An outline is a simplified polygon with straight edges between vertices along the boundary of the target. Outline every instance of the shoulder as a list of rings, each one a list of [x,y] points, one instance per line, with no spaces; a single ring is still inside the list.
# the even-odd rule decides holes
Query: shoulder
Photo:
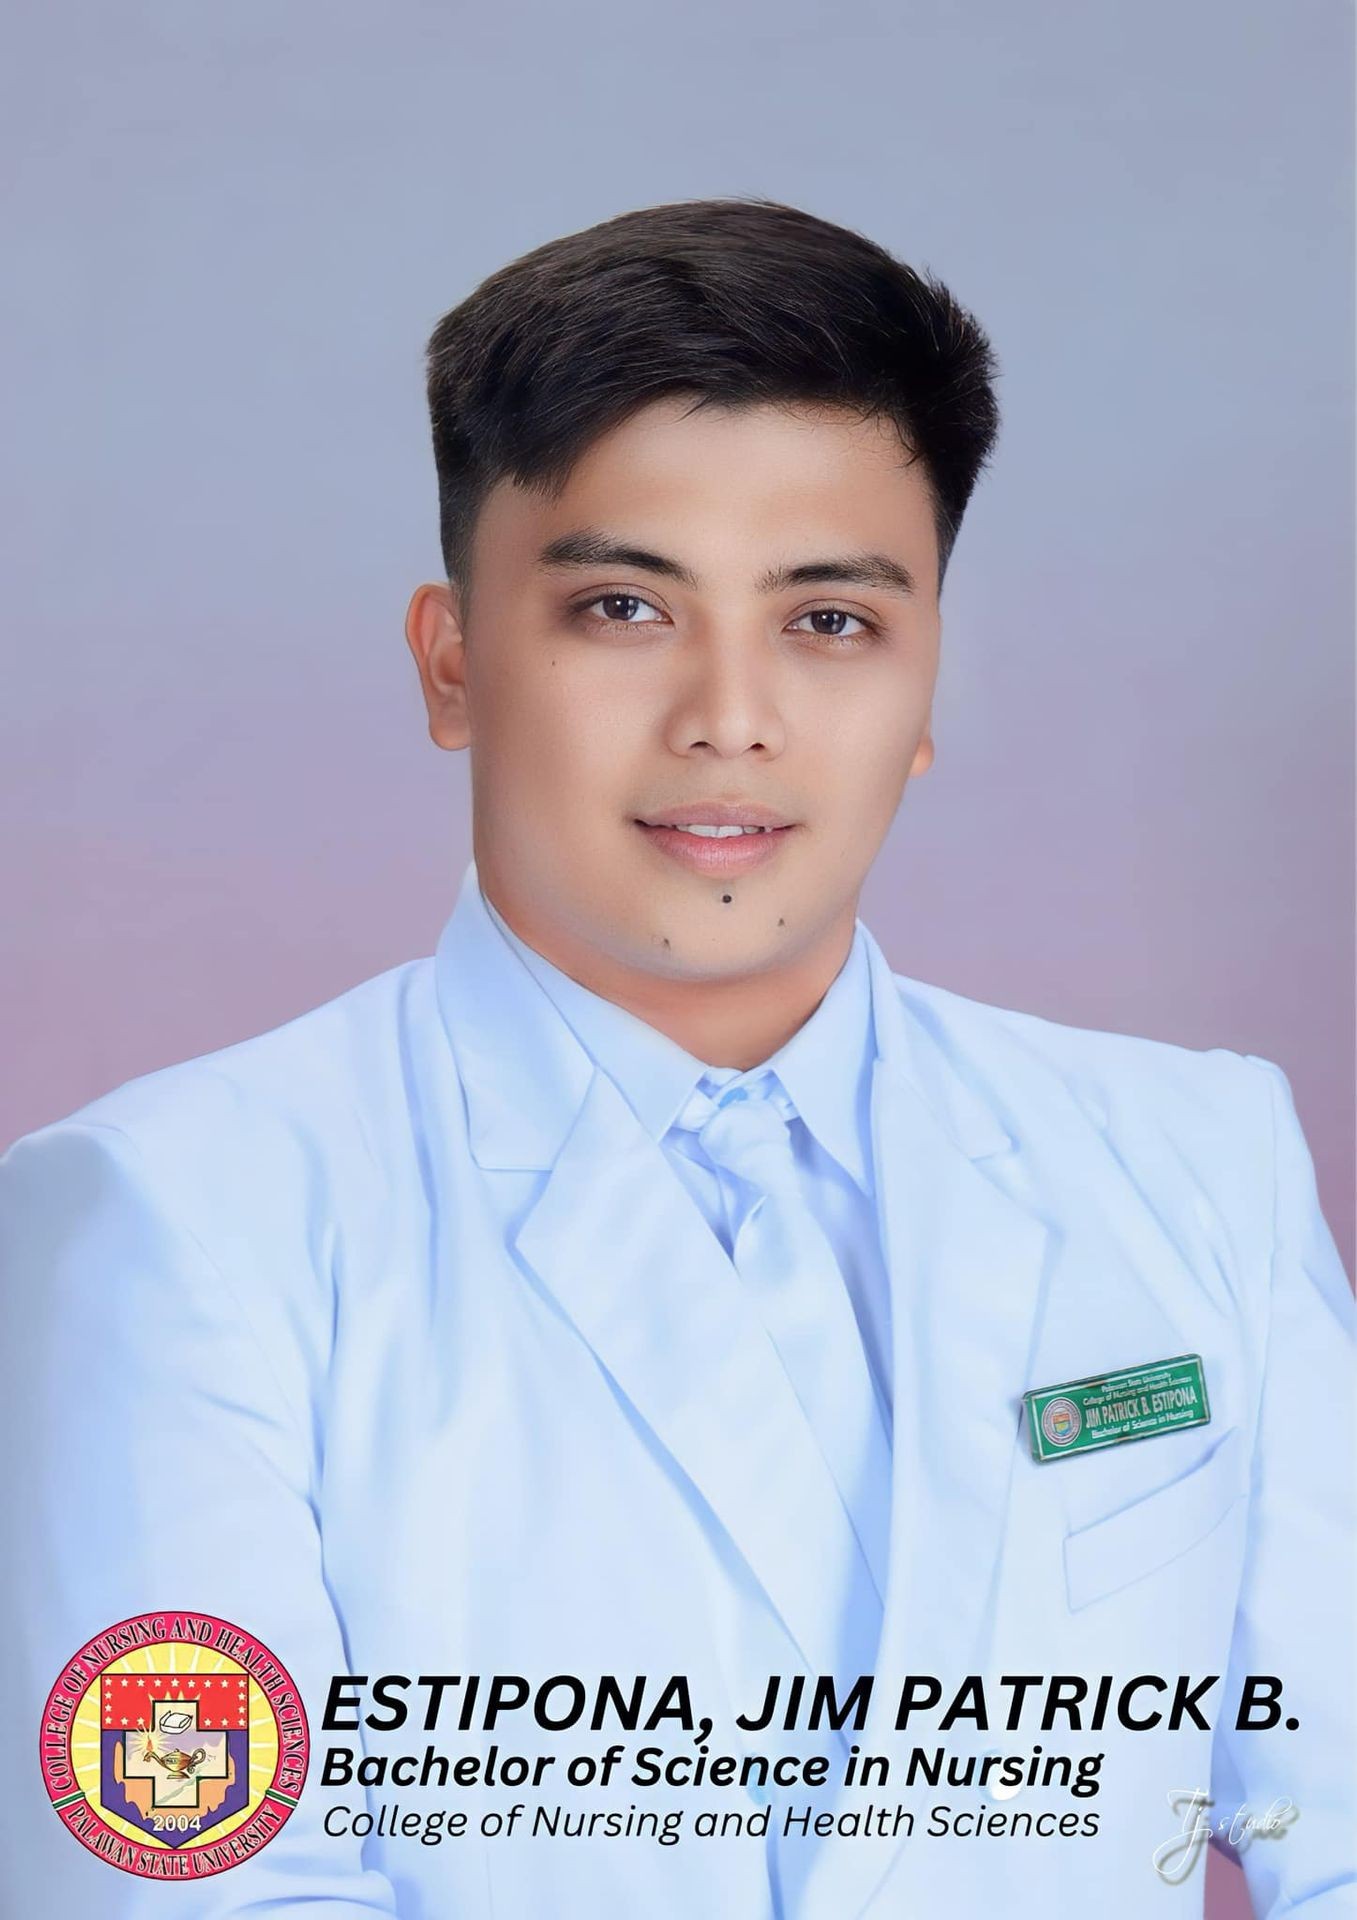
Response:
[[[1340,1268],[1320,1212],[1311,1158],[1285,1071],[1275,1061],[1222,1046],[1197,1048],[1144,1035],[1088,1028],[968,998],[954,991],[897,974],[893,976],[909,1026],[927,1035],[945,1071],[1020,1153],[1026,1185],[1056,1217],[1078,1208],[1164,1236],[1241,1298],[1267,1294],[1279,1244],[1322,1246],[1335,1298]]]
[[[0,1161],[5,1174],[60,1182],[63,1166],[105,1169],[104,1177],[136,1178],[181,1219],[229,1224],[244,1211],[291,1231],[334,1192],[351,1191],[380,1168],[393,1117],[408,1109],[407,1064],[428,1020],[435,1018],[431,961],[423,958],[395,967],[264,1033],[132,1079],[58,1120],[19,1138]]]
[[[131,1080],[61,1119],[22,1136],[0,1160],[0,1304],[28,1342],[47,1342],[56,1326],[77,1327],[113,1351],[131,1327],[154,1330],[157,1353],[170,1368],[197,1369],[212,1353],[234,1368],[237,1387],[271,1378],[303,1424],[327,1377],[344,1273],[362,1270],[387,1235],[400,1182],[420,1205],[411,1076],[439,1058],[427,1025],[434,1018],[430,960],[395,967],[268,1032]]]
[[[893,977],[908,1021],[927,1035],[964,1081],[991,1105],[1003,1107],[1017,1132],[1082,1116],[1131,1154],[1174,1152],[1192,1166],[1229,1166],[1265,1176],[1270,1167],[1280,1115],[1294,1118],[1289,1081],[1277,1063],[1223,1046],[1195,1047],[1144,1035],[1083,1027],[1013,1008],[981,1002],[941,986],[894,973]]]

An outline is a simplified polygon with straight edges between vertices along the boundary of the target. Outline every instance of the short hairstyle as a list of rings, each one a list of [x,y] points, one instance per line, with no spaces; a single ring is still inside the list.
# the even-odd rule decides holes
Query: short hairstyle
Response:
[[[941,582],[970,496],[997,439],[996,360],[984,331],[938,279],[911,268],[859,233],[764,197],[684,201],[631,211],[540,246],[493,273],[437,323],[427,348],[427,388],[439,490],[441,546],[448,579],[467,590],[475,517],[489,489],[503,477],[549,494],[559,489],[591,442],[660,396],[691,391],[699,403],[818,402],[893,421],[908,458],[922,461],[933,504]]]

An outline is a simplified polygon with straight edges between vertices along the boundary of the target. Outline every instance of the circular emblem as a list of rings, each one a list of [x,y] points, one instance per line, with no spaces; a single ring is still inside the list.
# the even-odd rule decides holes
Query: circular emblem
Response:
[[[1067,1445],[1076,1439],[1082,1428],[1082,1418],[1078,1405],[1068,1398],[1062,1397],[1050,1401],[1043,1410],[1041,1417],[1041,1428],[1048,1441],[1057,1446]]]
[[[107,1862],[139,1877],[185,1881],[219,1873],[248,1859],[279,1832],[298,1802],[308,1765],[309,1731],[299,1690],[269,1649],[247,1632],[211,1615],[161,1612],[127,1619],[102,1632],[70,1659],[48,1696],[39,1735],[43,1781],[58,1817],[78,1841]]]

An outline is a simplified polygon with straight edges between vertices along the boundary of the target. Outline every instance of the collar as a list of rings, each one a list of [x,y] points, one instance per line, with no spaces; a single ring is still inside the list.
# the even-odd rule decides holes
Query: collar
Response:
[[[466,868],[455,906],[440,936],[434,958],[434,983],[441,1017],[465,1091],[472,1156],[485,1169],[545,1169],[555,1164],[597,1070],[613,1073],[591,1050],[634,1041],[640,1066],[627,1072],[621,1089],[646,1132],[660,1140],[707,1067],[656,1030],[581,986],[501,927],[481,892],[474,862]],[[870,1085],[874,1047],[877,1066],[906,1080],[960,1147],[974,1157],[1009,1144],[987,1103],[966,1083],[938,1031],[930,997],[939,992],[895,977],[870,931],[859,920],[848,959],[813,1017],[763,1066],[775,1069],[808,1126],[862,1186],[871,1178],[858,1118],[862,1088]],[[589,1026],[588,1039],[579,1034],[546,987],[566,982],[573,1020]],[[846,1043],[855,1072],[831,1071],[836,1049]]]
[[[812,1015],[780,1049],[746,1074],[711,1068],[643,1020],[577,982],[522,940],[483,893],[482,904],[493,923],[594,1061],[612,1079],[651,1138],[661,1142],[705,1075],[713,1074],[723,1085],[773,1071],[805,1125],[865,1192],[870,1186],[870,1080],[873,1057],[870,972],[860,932],[856,930],[848,957]]]
[[[534,980],[597,1066],[609,1074],[652,1139],[662,1139],[706,1069],[704,1064],[657,1029],[568,976],[515,933],[483,893],[480,901],[494,928]]]
[[[765,1064],[776,1074],[808,1129],[865,1192],[871,1188],[870,1101],[872,1070],[875,1057],[872,978],[866,950],[867,930],[857,921],[849,954],[814,1013]]]

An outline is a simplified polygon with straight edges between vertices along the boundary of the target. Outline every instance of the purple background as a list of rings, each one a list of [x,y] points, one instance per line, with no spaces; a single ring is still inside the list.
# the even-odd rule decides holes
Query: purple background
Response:
[[[7,667],[0,723],[4,816],[0,989],[8,1014],[0,1140],[37,1126],[128,1077],[271,1026],[434,944],[468,854],[466,767],[432,748],[400,624],[410,588],[440,570],[420,357],[430,325],[489,271],[538,242],[635,205],[728,192],[763,192],[856,226],[946,279],[994,335],[1006,432],[961,535],[947,589],[936,768],[910,790],[863,908],[896,968],[975,997],[1079,1024],[1262,1053],[1289,1072],[1339,1246],[1353,1262],[1352,23],[1340,0],[1292,8],[1113,0],[1091,6],[902,0],[692,0],[680,17],[607,0],[485,8],[248,1],[217,9],[72,0],[15,19],[3,101],[9,281],[3,528]],[[1233,1868],[1211,1863],[1212,1920],[1246,1913]]]

